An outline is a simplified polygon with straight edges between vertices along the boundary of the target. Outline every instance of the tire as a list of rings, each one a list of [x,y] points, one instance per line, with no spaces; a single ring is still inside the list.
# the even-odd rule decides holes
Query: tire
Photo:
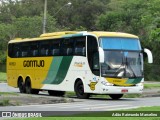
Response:
[[[25,84],[25,89],[27,94],[31,94],[32,90],[31,87],[31,83],[30,78],[27,78]]]
[[[86,93],[84,93],[84,88],[83,84],[81,80],[77,81],[79,82],[76,82],[75,86],[74,90],[75,88],[75,92],[78,98],[82,99],[86,99],[90,97],[90,94]]]
[[[22,78],[21,77],[18,81],[18,86],[20,93],[25,93],[25,86]]]
[[[27,94],[38,94],[39,92],[39,90],[37,89],[32,89],[31,87],[31,83],[30,78],[27,78],[25,84],[25,90]]]
[[[54,96],[64,96],[65,95],[65,91],[58,91],[48,90],[49,95]]]
[[[109,95],[113,100],[117,100],[120,99],[123,95],[124,94],[111,94]]]

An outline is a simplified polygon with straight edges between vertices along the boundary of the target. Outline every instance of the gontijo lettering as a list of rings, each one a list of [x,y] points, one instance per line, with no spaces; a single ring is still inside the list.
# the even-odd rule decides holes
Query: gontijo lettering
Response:
[[[45,63],[44,60],[24,60],[23,65],[25,67],[44,67]]]

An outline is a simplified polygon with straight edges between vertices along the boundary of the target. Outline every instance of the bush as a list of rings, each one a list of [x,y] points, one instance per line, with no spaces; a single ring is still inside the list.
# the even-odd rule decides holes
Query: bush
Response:
[[[6,52],[0,52],[0,63],[6,63],[6,56],[7,58]]]
[[[144,66],[144,75],[145,81],[160,81],[159,70],[160,72],[160,65],[153,64],[149,64],[145,63]]]

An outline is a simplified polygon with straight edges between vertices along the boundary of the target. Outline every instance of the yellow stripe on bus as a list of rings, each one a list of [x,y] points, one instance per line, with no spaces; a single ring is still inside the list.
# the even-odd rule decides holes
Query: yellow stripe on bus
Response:
[[[120,86],[130,86],[134,84],[126,84],[126,83],[128,80],[128,78],[121,78],[123,79],[119,78],[106,78],[106,80],[110,83]]]

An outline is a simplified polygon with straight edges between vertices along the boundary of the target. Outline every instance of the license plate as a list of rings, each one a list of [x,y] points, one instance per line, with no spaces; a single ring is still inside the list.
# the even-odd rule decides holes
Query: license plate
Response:
[[[128,92],[128,89],[122,89],[121,92],[124,93]]]

